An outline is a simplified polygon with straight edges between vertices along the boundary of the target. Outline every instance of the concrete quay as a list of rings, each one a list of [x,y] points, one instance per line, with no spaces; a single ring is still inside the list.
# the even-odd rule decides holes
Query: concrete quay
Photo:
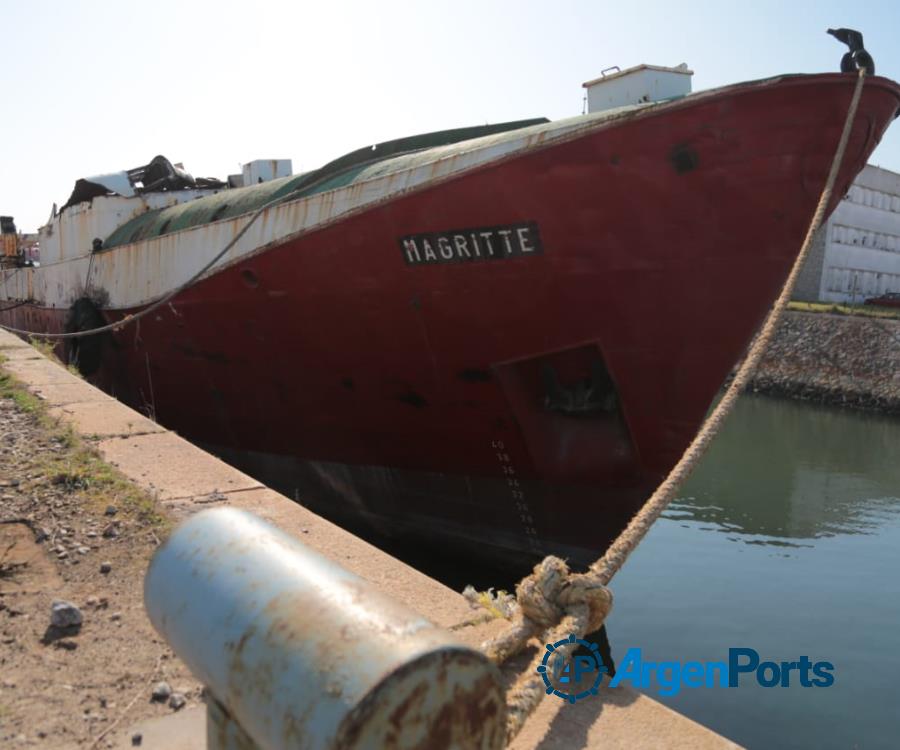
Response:
[[[137,485],[153,494],[161,508],[176,521],[210,506],[223,505],[249,510],[301,539],[303,543],[369,581],[389,595],[445,628],[457,628],[458,638],[474,646],[506,625],[502,620],[461,628],[474,614],[463,596],[282,496],[108,396],[13,335],[0,330],[0,366],[46,404],[50,414],[68,424],[99,451],[101,457]],[[553,697],[545,699],[511,746],[516,750],[569,750],[580,748],[735,748],[735,744],[627,686],[603,689],[598,696],[570,705]],[[205,709],[200,705],[135,723],[125,715],[119,727],[107,735],[108,746],[131,749],[134,735],[141,734],[141,747],[147,750],[174,750],[205,747]],[[526,662],[521,660],[503,669],[509,681]],[[128,670],[129,664],[114,664],[110,670]],[[133,586],[140,587],[143,581],[134,579]]]

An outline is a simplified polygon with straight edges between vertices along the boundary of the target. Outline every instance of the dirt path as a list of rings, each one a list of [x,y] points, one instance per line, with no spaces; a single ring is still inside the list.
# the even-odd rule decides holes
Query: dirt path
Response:
[[[142,605],[143,575],[152,554],[170,524],[152,499],[132,485],[99,459],[90,446],[45,415],[39,403],[5,376],[0,363],[0,747],[111,748],[113,735],[139,720],[172,712],[169,703],[151,701],[153,686],[162,680],[187,698],[187,706],[200,700],[200,687],[149,624]],[[76,605],[84,619],[81,625],[62,629],[51,626],[51,605],[57,599]]]

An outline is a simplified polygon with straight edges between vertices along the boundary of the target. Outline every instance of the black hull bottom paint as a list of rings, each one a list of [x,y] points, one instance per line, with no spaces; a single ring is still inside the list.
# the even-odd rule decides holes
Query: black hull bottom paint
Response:
[[[478,560],[496,570],[501,569],[518,578],[549,553],[566,559],[574,569],[583,568],[598,558],[623,528],[654,488],[632,488],[560,487],[546,482],[521,479],[517,488],[547,534],[537,537],[527,534],[528,527],[512,499],[511,491],[504,478],[476,477],[304,461],[292,457],[227,449],[219,446],[203,445],[205,449],[311,510],[381,546],[400,547],[415,557],[418,548],[454,559]],[[487,571],[485,580],[496,586],[496,576]],[[511,497],[504,510],[497,498]],[[575,539],[577,544],[558,542],[557,538]]]

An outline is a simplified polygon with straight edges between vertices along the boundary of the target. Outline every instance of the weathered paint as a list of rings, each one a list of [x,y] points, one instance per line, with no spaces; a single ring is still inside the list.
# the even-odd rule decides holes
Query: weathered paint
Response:
[[[343,514],[432,539],[438,534],[457,547],[467,541],[477,553],[530,558],[549,550],[580,561],[594,559],[690,441],[715,394],[780,288],[803,239],[841,131],[854,78],[835,74],[797,77],[740,86],[629,115],[457,172],[462,153],[447,157],[449,177],[404,190],[410,172],[396,173],[275,207],[254,228],[270,237],[279,221],[310,227],[233,260],[177,296],[170,305],[110,336],[98,384],[138,408],[152,407],[160,422],[269,478],[276,467],[280,486],[326,514]],[[537,224],[544,253],[496,263],[405,265],[397,240],[411,235],[527,222]],[[177,257],[176,245],[190,230],[99,255],[142,298],[200,262]],[[603,355],[621,410],[579,419],[547,409],[540,367],[551,358],[563,384],[578,384],[591,374],[586,352]],[[837,202],[897,111],[899,88],[883,78],[867,80],[834,197]],[[69,306],[24,305],[0,314],[2,322],[38,331],[62,329]],[[209,259],[246,219],[236,218],[207,227]],[[380,182],[384,200],[365,203],[366,193]],[[35,294],[47,287],[45,269],[35,269]],[[57,299],[75,293],[58,277]],[[138,307],[103,312],[111,322]],[[11,287],[25,282],[7,275]],[[474,381],[462,373],[485,373]]]
[[[71,207],[59,217],[65,235],[55,242],[42,234],[41,272],[46,284],[38,286],[36,300],[52,307],[67,306],[84,292],[92,238],[114,234],[110,242],[120,242],[112,228],[138,214],[137,223],[128,226],[140,231],[144,222],[156,224],[157,216],[141,201],[163,201],[166,195],[171,206],[166,220],[173,226],[200,224],[133,243],[118,244],[94,257],[91,287],[103,289],[110,308],[125,308],[149,302],[184,282],[226,245],[247,219],[246,211],[290,191],[290,185],[301,177],[276,179],[259,185],[225,191],[203,198],[199,211],[195,206],[199,191],[149,194],[128,201],[116,196],[101,197],[103,212],[94,216],[88,203]],[[350,185],[329,190],[329,185],[316,185],[316,193],[270,208],[216,267],[222,268],[242,257],[324,225],[353,212],[378,205],[412,189],[418,189],[466,171],[566,137],[575,132],[586,132],[616,118],[608,112],[598,116],[583,116],[484,137],[389,159],[334,178],[335,185],[353,181]],[[536,137],[543,128],[548,134],[542,138]],[[217,213],[230,218],[213,220]],[[43,249],[45,241],[49,246],[45,256]],[[105,217],[99,226],[97,216]]]
[[[136,216],[146,214],[154,209],[197,199],[212,192],[207,190],[182,190],[164,192],[148,193],[132,197],[125,197],[118,195],[96,196],[92,200],[69,206],[39,230],[42,266],[83,257],[90,253],[94,238],[104,239],[118,227]]]
[[[682,64],[678,67],[668,67],[641,65],[616,72],[584,83],[589,113],[639,102],[655,102],[688,95],[691,90],[691,78],[693,71],[689,70],[686,64]]]
[[[251,514],[234,509],[222,508],[199,513],[178,527],[153,557],[145,581],[145,606],[153,624],[248,737],[269,750],[303,747],[311,750],[367,748],[447,748],[492,750],[504,745],[505,699],[499,673],[485,656],[379,592],[374,587]],[[218,728],[227,730],[227,722],[217,721]]]
[[[290,192],[290,184],[302,176],[222,192],[210,197],[207,191],[178,191],[171,193],[151,193],[132,199],[111,196],[98,198],[91,204],[74,205],[62,214],[58,229],[48,236],[42,229],[40,281],[34,287],[36,303],[53,307],[67,307],[84,291],[92,238],[106,237],[136,214],[146,214],[148,222],[155,222],[156,214],[148,209],[171,204],[172,226],[200,221],[200,225],[133,243],[120,244],[95,257],[91,287],[103,289],[107,306],[116,310],[144,305],[183,283],[226,245],[246,220],[248,211],[266,197]],[[210,274],[245,257],[359,211],[377,206],[411,190],[421,189],[471,170],[620,124],[622,120],[656,116],[743,88],[773,86],[783,78],[696,94],[671,104],[631,107],[585,115],[395,157],[335,178],[341,184],[351,179],[351,184],[338,187],[306,196],[270,208]],[[8,298],[25,299],[22,285],[8,289]],[[890,84],[882,79],[871,79],[867,90]],[[206,223],[225,205],[225,219]],[[204,207],[196,217],[195,203]],[[790,78],[802,85],[805,77]]]

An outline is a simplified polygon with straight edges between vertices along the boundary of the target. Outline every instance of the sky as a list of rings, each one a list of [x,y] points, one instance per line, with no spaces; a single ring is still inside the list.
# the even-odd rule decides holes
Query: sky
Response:
[[[0,214],[14,216],[20,230],[33,231],[47,220],[53,203],[64,204],[77,178],[140,166],[161,153],[196,176],[224,177],[252,159],[291,158],[295,172],[313,169],[344,153],[372,143],[433,130],[541,116],[554,119],[582,113],[583,83],[610,66],[690,64],[694,91],[783,73],[837,71],[845,48],[824,31],[842,25],[862,31],[880,74],[900,79],[900,3],[894,2],[666,2],[612,2],[423,0],[406,2],[167,0],[139,3],[99,0],[0,0]],[[900,172],[900,121],[889,131],[870,161]]]

